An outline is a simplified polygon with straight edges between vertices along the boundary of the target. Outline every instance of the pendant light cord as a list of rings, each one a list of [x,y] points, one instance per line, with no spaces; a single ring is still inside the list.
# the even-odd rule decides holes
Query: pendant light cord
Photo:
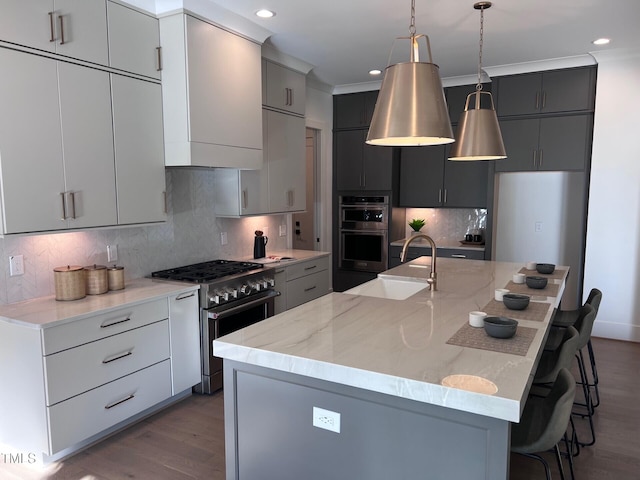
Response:
[[[484,6],[480,8],[480,35],[479,44],[478,77],[478,82],[476,86],[476,91],[481,91],[483,87],[482,88],[481,78],[482,60],[483,38],[484,16]]]

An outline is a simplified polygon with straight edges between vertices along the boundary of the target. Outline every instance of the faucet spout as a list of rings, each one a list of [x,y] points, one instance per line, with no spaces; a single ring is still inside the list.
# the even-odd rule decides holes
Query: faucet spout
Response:
[[[418,234],[408,237],[405,241],[401,252],[400,259],[401,263],[405,262],[408,249],[409,245],[414,241],[420,238],[426,239],[430,245],[431,249],[431,258],[430,277],[427,281],[429,285],[431,291],[435,291],[437,284],[437,275],[436,268],[437,250],[436,245],[433,239],[429,236],[425,234]]]

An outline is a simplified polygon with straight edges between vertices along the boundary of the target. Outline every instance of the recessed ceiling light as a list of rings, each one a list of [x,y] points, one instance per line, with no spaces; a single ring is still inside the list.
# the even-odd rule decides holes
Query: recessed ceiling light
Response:
[[[609,43],[610,43],[610,39],[606,38],[601,38],[594,40],[592,43],[595,45],[605,45]]]
[[[373,69],[368,72],[368,73],[373,76],[376,76],[381,74],[382,73],[381,70],[377,69]]]
[[[255,13],[258,17],[265,18],[270,18],[274,16],[275,16],[275,12],[266,9],[263,9],[259,10]]]

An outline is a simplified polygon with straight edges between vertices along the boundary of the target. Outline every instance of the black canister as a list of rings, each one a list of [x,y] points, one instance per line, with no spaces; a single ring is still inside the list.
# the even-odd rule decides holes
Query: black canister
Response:
[[[268,241],[268,237],[264,236],[262,231],[259,230],[255,231],[254,248],[254,259],[264,258],[266,255],[266,245]]]

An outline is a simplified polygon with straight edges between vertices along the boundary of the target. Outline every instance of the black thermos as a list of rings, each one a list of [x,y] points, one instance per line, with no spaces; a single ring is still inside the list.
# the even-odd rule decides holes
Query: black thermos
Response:
[[[266,245],[268,241],[268,237],[264,236],[262,231],[259,230],[255,231],[254,248],[254,259],[264,258],[266,255]]]

